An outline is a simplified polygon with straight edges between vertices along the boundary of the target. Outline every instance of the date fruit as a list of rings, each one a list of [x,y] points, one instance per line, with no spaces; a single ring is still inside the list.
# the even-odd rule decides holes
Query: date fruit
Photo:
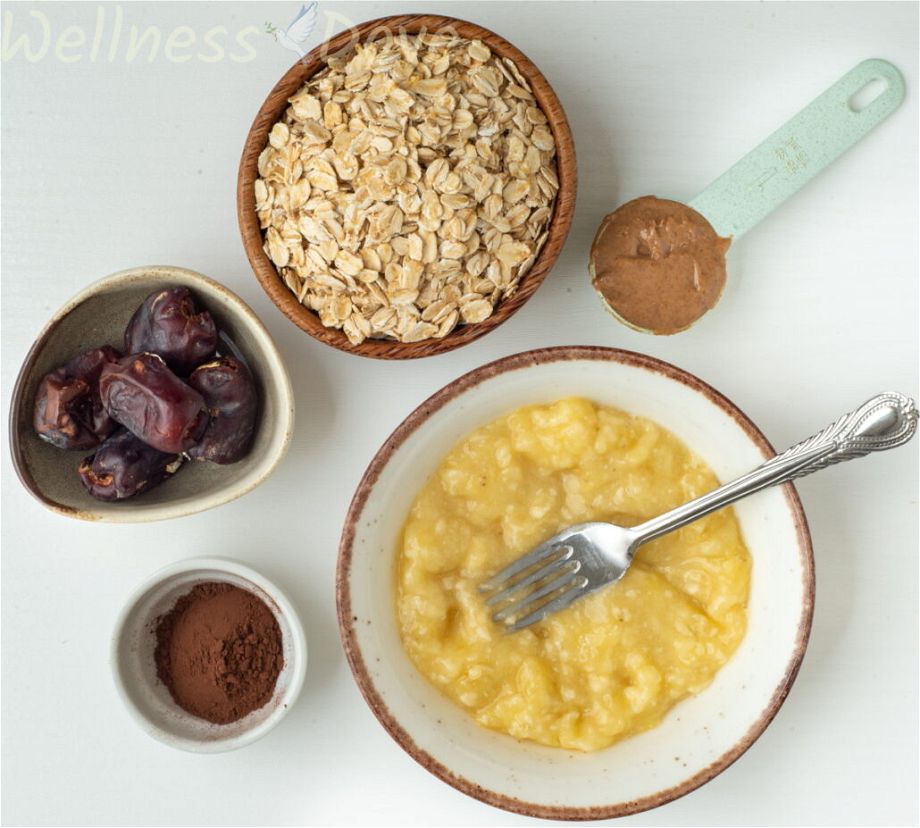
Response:
[[[116,425],[104,408],[99,393],[99,379],[105,365],[118,361],[122,356],[112,347],[104,346],[83,353],[44,377],[37,390],[33,412],[33,426],[38,436],[55,446],[66,449],[85,449],[95,447],[112,432]]]
[[[125,331],[125,351],[129,354],[145,352],[155,353],[162,357],[171,369],[184,376],[213,354],[217,343],[217,330],[213,319],[208,311],[197,312],[193,296],[187,288],[176,287],[154,292],[148,296],[133,315]]]
[[[149,446],[129,431],[123,429],[110,436],[94,454],[84,459],[77,470],[84,487],[93,497],[105,501],[122,500],[152,488],[173,475],[184,461],[180,455],[161,452]]]
[[[110,416],[147,444],[162,452],[177,453],[186,451],[198,442],[207,427],[209,417],[202,396],[172,373],[163,360],[156,354],[142,353],[129,356],[104,368],[99,383],[102,402]]]
[[[211,419],[202,439],[188,451],[188,456],[194,459],[226,464],[237,462],[247,453],[255,430],[258,401],[258,397],[254,380],[248,369],[243,363],[231,356],[223,356],[217,360],[200,366],[189,377],[189,385],[201,394],[208,409]]]

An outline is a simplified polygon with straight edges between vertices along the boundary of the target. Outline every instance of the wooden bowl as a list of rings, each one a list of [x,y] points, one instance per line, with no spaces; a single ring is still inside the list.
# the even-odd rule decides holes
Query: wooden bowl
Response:
[[[289,70],[274,87],[259,110],[246,139],[239,168],[237,191],[237,213],[244,246],[253,271],[267,294],[289,319],[314,338],[343,351],[380,359],[410,359],[443,353],[473,341],[499,326],[519,309],[537,289],[557,259],[572,224],[576,194],[576,156],[571,130],[561,104],[546,78],[526,56],[502,37],[478,25],[454,18],[436,15],[399,15],[372,20],[341,33],[312,51]],[[354,346],[342,331],[324,326],[316,313],[303,305],[285,284],[263,249],[263,236],[255,210],[254,182],[258,177],[257,160],[266,145],[271,127],[281,119],[291,97],[319,70],[326,65],[326,57],[354,44],[400,33],[436,32],[447,28],[467,39],[480,39],[499,57],[511,59],[530,84],[537,101],[546,115],[556,143],[559,188],[546,242],[513,296],[500,302],[491,316],[483,322],[459,326],[444,338],[408,343],[385,339],[369,339]]]

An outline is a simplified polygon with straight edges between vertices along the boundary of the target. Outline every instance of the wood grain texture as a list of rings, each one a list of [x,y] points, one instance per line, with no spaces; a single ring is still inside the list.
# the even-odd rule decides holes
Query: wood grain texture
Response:
[[[255,275],[270,298],[289,319],[313,337],[340,350],[378,359],[411,359],[444,353],[473,341],[497,327],[519,310],[538,288],[559,256],[573,220],[577,185],[577,170],[575,148],[568,120],[560,102],[546,78],[524,54],[496,33],[470,22],[438,15],[400,15],[381,18],[366,22],[341,33],[312,51],[289,70],[274,87],[259,110],[247,136],[240,163],[237,186],[237,214],[244,247]],[[325,66],[327,57],[353,45],[403,33],[415,34],[422,32],[451,32],[468,39],[480,39],[499,57],[511,59],[530,84],[536,99],[546,115],[556,143],[559,187],[546,243],[513,296],[500,302],[487,320],[472,325],[460,325],[444,338],[408,343],[382,339],[368,339],[358,345],[352,345],[342,331],[324,326],[316,313],[303,305],[285,284],[263,249],[263,237],[255,209],[254,183],[258,176],[257,161],[268,140],[270,129],[281,118],[290,98],[319,70]]]

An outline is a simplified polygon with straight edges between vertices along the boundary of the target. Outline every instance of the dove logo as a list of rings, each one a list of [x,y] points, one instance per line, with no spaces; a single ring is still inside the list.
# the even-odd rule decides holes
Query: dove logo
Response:
[[[270,23],[265,24],[267,33],[273,36],[278,43],[285,48],[295,52],[302,58],[306,56],[307,52],[303,45],[312,33],[317,23],[318,12],[317,8],[318,4],[314,1],[301,6],[299,11],[286,29],[277,28]]]
[[[286,28],[278,28],[269,22],[265,22],[265,31],[270,35],[283,47],[298,54],[302,62],[307,56],[306,43],[316,28],[318,20],[318,3],[314,0],[306,4],[302,4],[296,15]],[[325,30],[320,39],[323,43],[319,56],[324,60],[328,57],[329,41],[336,29],[337,24],[341,24],[345,30],[351,31],[354,39],[356,35],[355,22],[336,11],[324,10]],[[366,40],[386,40],[398,34],[386,25],[372,29],[370,33],[365,35]],[[452,25],[448,24],[435,30],[438,33],[458,36],[457,31]],[[425,26],[418,33],[423,34],[429,32]],[[405,33],[402,28],[399,33]]]

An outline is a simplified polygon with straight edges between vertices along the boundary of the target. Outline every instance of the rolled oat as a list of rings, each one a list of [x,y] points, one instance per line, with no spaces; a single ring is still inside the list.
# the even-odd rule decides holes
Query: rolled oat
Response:
[[[500,300],[512,296],[544,244],[558,186],[553,135],[528,83],[510,60],[497,58],[484,43],[444,34],[400,35],[337,55],[292,98],[282,120],[274,125],[259,160],[255,197],[266,252],[290,290],[329,327],[340,328],[354,345],[370,337],[412,342],[445,336],[457,325],[487,320]]]

